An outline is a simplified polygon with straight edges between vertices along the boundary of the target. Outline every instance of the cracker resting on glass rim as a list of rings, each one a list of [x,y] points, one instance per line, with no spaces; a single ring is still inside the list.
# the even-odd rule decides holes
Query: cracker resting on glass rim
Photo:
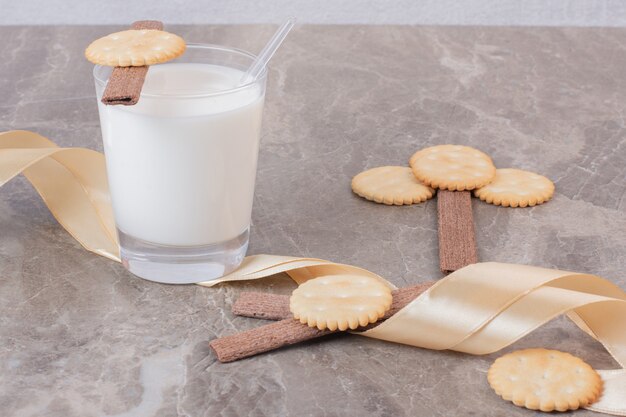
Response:
[[[185,51],[186,47],[185,41],[177,35],[163,31],[149,29],[135,30],[131,29],[110,34],[94,41],[85,49],[85,57],[91,62],[99,65],[119,67],[140,66],[146,66],[166,62],[178,57]]]

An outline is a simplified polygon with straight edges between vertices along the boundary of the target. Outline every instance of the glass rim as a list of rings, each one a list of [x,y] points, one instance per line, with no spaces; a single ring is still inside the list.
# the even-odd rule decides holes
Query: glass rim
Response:
[[[235,93],[244,90],[260,83],[267,77],[267,67],[265,67],[260,74],[257,79],[233,88],[221,91],[189,94],[167,94],[141,93],[139,97],[162,98],[201,98],[219,96]],[[193,49],[209,49],[235,53],[250,58],[252,62],[257,56],[242,49],[221,45],[202,43],[187,43],[185,47]],[[105,86],[108,80],[98,76],[98,72],[105,68],[112,68],[97,64],[93,68],[92,74],[96,83],[101,87]]]

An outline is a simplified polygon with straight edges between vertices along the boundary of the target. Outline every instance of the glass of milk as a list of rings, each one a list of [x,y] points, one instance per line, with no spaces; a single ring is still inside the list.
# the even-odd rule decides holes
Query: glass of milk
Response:
[[[240,86],[240,79],[256,57],[246,52],[222,46],[189,44],[183,56],[167,63],[150,66],[138,104],[133,106],[103,105],[100,100],[112,68],[95,66],[94,73],[109,184],[123,264],[133,274],[149,280],[168,283],[190,283],[211,280],[227,274],[237,268],[245,256],[248,244],[266,80],[265,71],[257,80]]]

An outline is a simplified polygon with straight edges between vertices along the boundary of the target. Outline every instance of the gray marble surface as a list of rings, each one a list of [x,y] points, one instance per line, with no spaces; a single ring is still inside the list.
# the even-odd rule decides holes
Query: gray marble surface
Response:
[[[414,151],[426,145],[448,143],[469,144],[489,153],[499,167],[517,167],[542,172],[557,183],[554,201],[532,209],[505,209],[474,201],[479,258],[588,272],[601,275],[626,288],[626,146],[625,107],[626,29],[457,28],[338,26],[301,26],[294,32],[274,60],[270,74],[249,252],[316,257],[357,265],[379,273],[400,286],[438,277],[435,202],[408,207],[388,207],[364,201],[350,193],[350,177],[365,169],[386,164],[403,165]],[[211,288],[161,285],[133,277],[118,264],[85,251],[54,220],[34,190],[21,176],[0,189],[0,414],[4,416],[394,416],[438,415],[523,416],[533,413],[500,400],[487,385],[486,370],[499,354],[477,357],[451,352],[435,352],[352,336],[316,341],[227,365],[216,362],[206,343],[213,338],[260,325],[260,320],[232,317],[228,308],[243,289],[290,293],[294,284],[280,276],[261,283],[242,283]],[[63,146],[102,147],[90,66],[81,56],[87,42],[118,27],[0,27],[0,130],[27,129],[41,133]],[[560,317],[505,350],[538,345],[572,352],[599,369],[617,366],[600,345]],[[182,26],[173,28],[189,41],[223,43],[257,51],[274,30],[271,26]]]

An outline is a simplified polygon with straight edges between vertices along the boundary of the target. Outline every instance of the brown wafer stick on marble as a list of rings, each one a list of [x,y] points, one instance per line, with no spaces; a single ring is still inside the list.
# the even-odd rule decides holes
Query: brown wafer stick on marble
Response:
[[[335,333],[329,330],[321,330],[307,326],[294,319],[292,314],[289,310],[289,296],[276,295],[259,293],[244,293],[242,302],[235,303],[233,307],[235,314],[251,317],[282,320],[233,335],[226,336],[213,340],[209,344],[220,362],[231,362],[265,352]],[[399,289],[392,292],[393,297],[392,306],[380,321],[358,329],[362,331],[377,326],[382,321],[390,317],[408,304],[432,285],[435,281],[430,281],[415,286]]]
[[[149,67],[147,66],[131,66],[129,67],[115,67],[110,76],[101,99],[102,103],[109,105],[133,105],[138,102],[141,92]],[[131,25],[131,29],[140,30],[144,29],[163,30],[163,23],[159,21],[136,21]]]
[[[242,292],[238,298],[232,306],[232,313],[239,316],[264,319],[269,320],[281,320],[287,318],[293,317],[289,306],[290,296],[269,293],[257,292]]]
[[[441,270],[445,275],[478,261],[473,219],[471,191],[457,191],[439,190],[437,195],[439,256]]]

